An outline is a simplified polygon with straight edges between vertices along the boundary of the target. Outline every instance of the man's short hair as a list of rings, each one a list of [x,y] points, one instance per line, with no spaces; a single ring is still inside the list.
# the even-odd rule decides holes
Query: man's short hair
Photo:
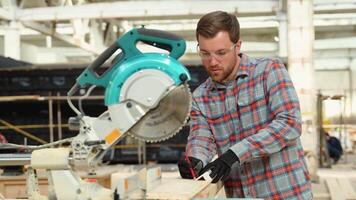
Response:
[[[196,38],[198,42],[198,40],[199,35],[200,35],[207,38],[213,38],[217,33],[221,31],[225,31],[228,32],[230,39],[233,43],[237,43],[239,41],[240,35],[240,26],[236,16],[223,11],[215,11],[204,15],[205,16],[201,17],[197,25],[196,32]]]

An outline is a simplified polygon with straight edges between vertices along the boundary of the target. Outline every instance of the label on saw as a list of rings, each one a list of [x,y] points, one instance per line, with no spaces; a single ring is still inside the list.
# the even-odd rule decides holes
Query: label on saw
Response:
[[[121,132],[117,129],[115,129],[109,133],[105,138],[106,143],[108,143],[110,145],[114,143],[121,135]]]

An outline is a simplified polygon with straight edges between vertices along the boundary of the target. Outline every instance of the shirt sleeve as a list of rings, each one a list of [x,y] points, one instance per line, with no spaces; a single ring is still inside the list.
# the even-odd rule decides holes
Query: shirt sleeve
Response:
[[[278,152],[286,146],[295,144],[297,139],[301,136],[301,117],[298,97],[288,73],[283,64],[277,60],[272,60],[267,66],[265,71],[266,75],[264,80],[266,85],[267,90],[266,95],[268,99],[268,105],[269,113],[272,119],[272,120],[265,128],[261,129],[255,134],[247,137],[230,148],[239,158],[241,163],[248,162],[252,160]]]
[[[192,107],[190,115],[190,132],[187,143],[186,150],[187,155],[202,160],[204,167],[210,161],[217,151],[215,142],[209,126],[205,117],[200,110],[197,102],[193,98]]]

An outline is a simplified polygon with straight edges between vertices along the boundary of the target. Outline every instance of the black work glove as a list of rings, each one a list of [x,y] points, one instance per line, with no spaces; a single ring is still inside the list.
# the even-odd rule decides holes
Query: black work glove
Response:
[[[239,159],[233,151],[229,149],[228,151],[224,153],[215,160],[212,162],[208,164],[202,169],[200,173],[202,174],[206,172],[207,171],[211,170],[210,176],[213,180],[212,179],[212,183],[215,183],[219,181],[220,179],[224,181],[228,176],[231,170],[232,165],[236,162],[239,162]]]
[[[184,156],[179,160],[178,165],[179,171],[182,178],[186,179],[190,179],[197,178],[200,173],[200,172],[203,167],[203,162],[199,159],[192,157],[186,157]]]

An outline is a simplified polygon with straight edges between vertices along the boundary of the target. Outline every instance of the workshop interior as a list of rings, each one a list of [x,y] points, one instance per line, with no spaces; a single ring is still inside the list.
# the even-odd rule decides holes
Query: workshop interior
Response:
[[[329,200],[356,199],[356,0],[139,0],[0,0],[0,199],[60,200],[159,199],[225,199],[224,182],[212,183],[209,177],[190,179],[181,178],[177,163],[186,157],[186,148],[190,131],[191,110],[198,105],[191,100],[195,90],[209,78],[197,40],[196,29],[199,19],[207,13],[219,10],[236,16],[240,25],[241,52],[252,57],[278,58],[286,68],[299,99],[301,114],[301,134],[300,139],[309,174],[314,200]],[[332,147],[336,140],[342,151]],[[209,53],[215,60],[219,52]]]

